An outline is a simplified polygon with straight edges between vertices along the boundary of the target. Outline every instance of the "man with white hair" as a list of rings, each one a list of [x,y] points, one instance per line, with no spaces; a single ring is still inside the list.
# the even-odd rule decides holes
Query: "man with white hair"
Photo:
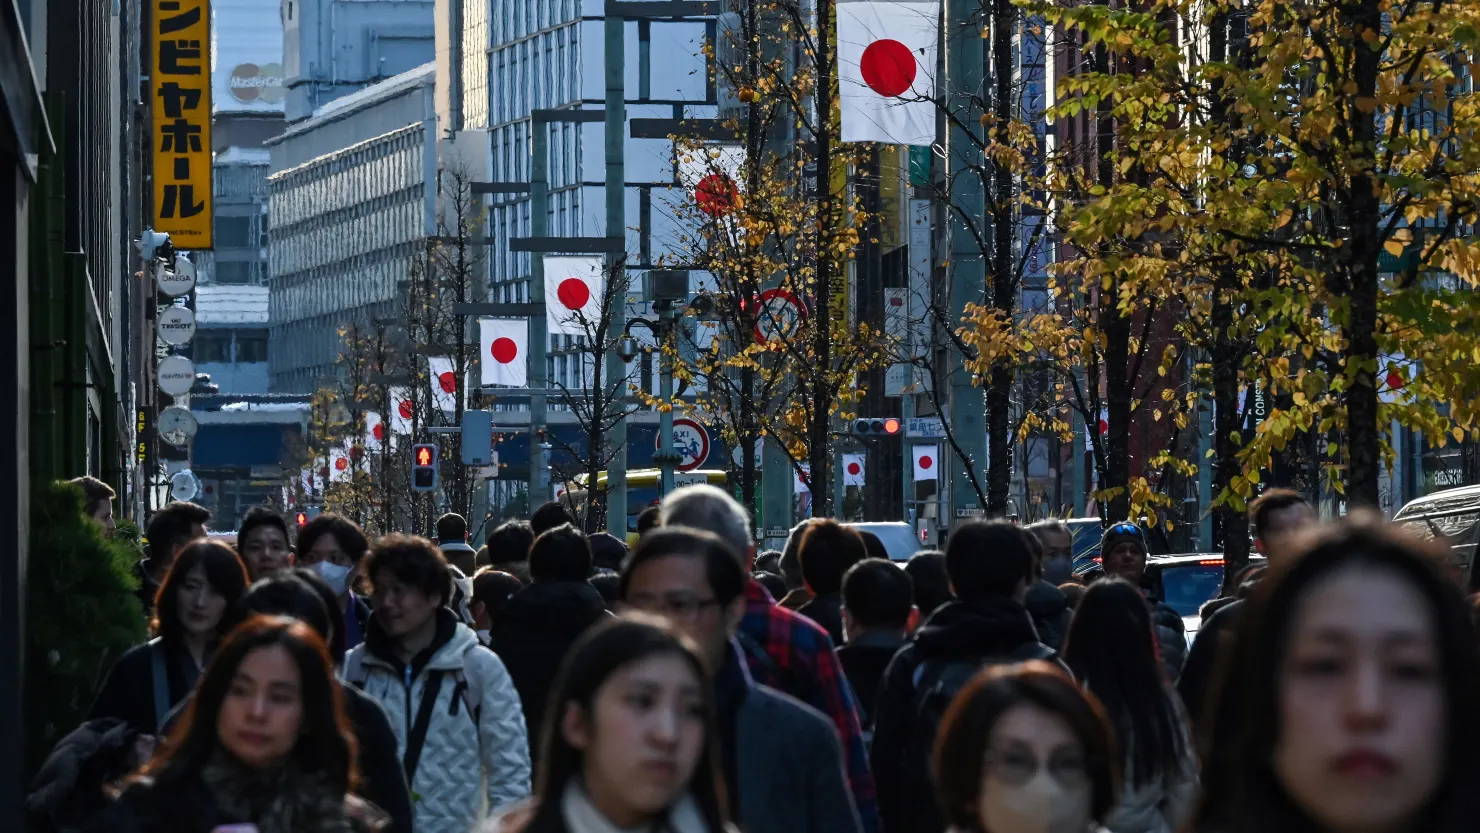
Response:
[[[834,722],[845,750],[850,787],[866,833],[878,833],[878,816],[874,782],[869,767],[857,705],[827,633],[805,617],[778,606],[760,583],[748,578],[746,589],[746,610],[736,637],[743,649],[754,681],[784,692],[821,711]],[[713,485],[699,484],[676,489],[660,502],[659,527],[680,526],[704,530],[719,536],[742,554],[742,568],[749,574],[756,551],[749,514],[729,493]]]

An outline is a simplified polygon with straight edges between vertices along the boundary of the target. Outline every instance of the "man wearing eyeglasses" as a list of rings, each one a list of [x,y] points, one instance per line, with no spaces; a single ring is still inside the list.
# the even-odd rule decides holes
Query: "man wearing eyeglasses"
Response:
[[[769,833],[861,833],[861,822],[845,778],[841,742],[824,714],[753,681],[734,637],[747,610],[746,577],[738,552],[713,533],[664,525],[647,533],[623,565],[618,592],[624,607],[667,617],[700,648],[713,679],[725,783],[741,828]]]
[[[1141,528],[1137,524],[1127,521],[1114,524],[1103,533],[1100,551],[1104,570],[1107,576],[1118,576],[1138,587],[1142,587],[1147,561],[1147,549]],[[1160,600],[1148,599],[1151,604],[1162,661],[1170,679],[1175,680],[1180,673],[1186,657],[1187,649],[1184,623],[1177,611]]]

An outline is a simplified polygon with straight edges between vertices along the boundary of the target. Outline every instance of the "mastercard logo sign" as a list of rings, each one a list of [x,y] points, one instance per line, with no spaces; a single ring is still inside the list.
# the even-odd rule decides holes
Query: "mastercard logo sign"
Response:
[[[259,66],[251,63],[237,65],[232,71],[228,85],[231,95],[240,102],[247,103],[258,101],[269,103],[275,103],[282,100],[285,95],[282,67],[276,63]]]

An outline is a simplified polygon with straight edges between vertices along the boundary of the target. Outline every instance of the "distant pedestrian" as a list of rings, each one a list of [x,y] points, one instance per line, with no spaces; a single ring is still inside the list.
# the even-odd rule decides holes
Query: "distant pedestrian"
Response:
[[[1034,660],[1020,665],[995,667],[977,674],[963,689],[945,714],[931,760],[944,822],[953,831],[977,831],[981,833],[1100,833],[1118,793],[1118,767],[1112,728],[1101,706],[1057,665]]]
[[[638,515],[636,525],[636,531],[639,537],[645,534],[658,526],[660,518],[660,508],[656,503],[643,509]]]
[[[950,535],[945,562],[957,599],[938,608],[890,663],[878,696],[871,757],[878,786],[882,826],[889,833],[940,833],[946,828],[929,775],[930,754],[947,707],[973,676],[984,666],[1056,658],[1055,652],[1040,642],[1023,601],[1033,576],[1032,551],[1022,528],[1005,521],[974,521],[963,524]]]
[[[598,571],[602,570],[616,572],[620,570],[622,562],[628,554],[626,542],[607,532],[599,532],[591,535],[588,539],[592,555],[593,569]]]
[[[529,553],[535,539],[535,535],[529,522],[520,520],[511,520],[491,529],[485,537],[486,548],[488,552],[487,563],[478,566],[490,566],[513,575],[526,585],[530,583],[528,568]]]
[[[701,648],[715,693],[726,787],[742,829],[775,833],[854,833],[862,828],[845,779],[842,749],[834,728],[821,713],[753,681],[734,638],[746,608],[746,575],[733,548],[711,533],[674,526],[666,522],[642,538],[622,574],[622,599],[629,607],[666,616]]]
[[[914,595],[914,603],[919,612],[919,619],[922,624],[939,608],[954,599],[946,566],[946,558],[944,553],[938,550],[923,550],[914,554],[904,567],[911,578]]]
[[[556,527],[566,524],[575,524],[575,520],[571,517],[562,503],[558,501],[550,501],[541,505],[532,515],[530,521],[530,526],[535,537]]]
[[[760,572],[765,572],[781,576],[780,564],[782,553],[777,550],[764,550],[757,553],[754,563],[753,570]]]
[[[115,803],[90,829],[99,833],[201,833],[234,830],[274,833],[324,832],[367,833],[383,828],[384,814],[354,796],[356,743],[324,641],[307,625],[293,618],[258,616],[236,629],[207,667],[194,703],[170,741],[122,792]]]
[[[882,540],[878,535],[865,529],[854,529],[863,541],[865,548],[866,558],[890,561],[889,553]]]
[[[750,580],[745,583],[746,608],[736,637],[754,681],[793,697],[828,716],[844,748],[849,786],[865,833],[877,833],[879,828],[874,779],[869,767],[868,755],[857,703],[826,631],[805,617],[774,603],[760,583]],[[705,483],[681,488],[664,498],[660,526],[685,526],[715,533],[732,549],[743,572],[750,568],[755,550],[749,513],[727,491]]]
[[[148,556],[136,565],[135,572],[140,582],[138,595],[147,616],[151,615],[156,594],[176,555],[191,541],[206,537],[205,525],[211,518],[210,512],[194,503],[175,501],[158,510],[150,519],[145,534]]]
[[[116,498],[116,492],[111,486],[96,478],[89,476],[81,476],[68,481],[72,485],[79,487],[83,492],[85,502],[84,513],[100,524],[106,535],[112,535],[116,528],[116,523],[113,502]]]
[[[472,576],[476,570],[475,562],[476,550],[468,544],[468,526],[465,518],[457,513],[447,513],[438,518],[436,523],[437,543],[448,563],[457,568],[467,576]]]
[[[185,547],[175,558],[158,591],[152,629],[155,638],[124,653],[113,666],[93,704],[89,719],[112,717],[122,719],[142,733],[156,735],[170,711],[191,691],[217,644],[230,626],[225,614],[245,592],[248,580],[245,568],[236,553],[223,543],[201,540]]]
[[[824,519],[808,526],[803,533],[798,551],[803,577],[812,598],[807,604],[798,609],[798,613],[811,619],[825,629],[836,645],[843,645],[842,620],[842,580],[848,569],[868,557],[864,541],[857,531],[829,519]]]
[[[1026,528],[1025,534],[1034,552],[1034,578],[1025,597],[1024,604],[1033,620],[1041,642],[1056,650],[1061,649],[1073,614],[1063,593],[1057,586],[1044,578],[1044,565],[1046,550],[1042,540],[1031,528]]]
[[[266,506],[257,506],[250,509],[244,516],[237,533],[237,548],[253,581],[279,574],[292,568],[295,560],[286,520],[276,510]]]
[[[346,518],[334,513],[323,513],[308,522],[298,532],[298,564],[316,573],[339,597],[335,608],[337,648],[347,651],[361,644],[367,631],[370,608],[365,598],[354,592],[361,578],[361,569],[369,549],[369,542],[358,525]]]
[[[911,580],[902,567],[887,560],[867,559],[852,566],[845,575],[842,587],[842,617],[846,644],[837,648],[837,654],[860,705],[861,717],[866,728],[871,731],[877,694],[888,664],[906,641],[906,632],[913,609]]]
[[[751,572],[751,578],[764,587],[772,601],[784,597],[788,589],[785,580],[779,574],[760,571]]]
[[[1379,515],[1360,512],[1314,533],[1299,547],[1285,551],[1247,603],[1218,670],[1202,745],[1203,793],[1189,830],[1225,833],[1314,830],[1330,833],[1457,833],[1475,830],[1480,813],[1474,785],[1480,766],[1480,657],[1465,601],[1441,566],[1448,553],[1385,524]]]
[[[1197,775],[1188,719],[1157,658],[1156,636],[1148,607],[1138,588],[1118,578],[1108,578],[1089,586],[1070,629],[1063,658],[1078,681],[1096,696],[1105,708],[1120,741],[1124,778],[1122,791],[1105,825],[1113,833],[1174,833],[1182,828],[1197,792]]]
[[[811,599],[812,595],[806,585],[801,566],[800,547],[803,536],[808,527],[822,519],[808,518],[793,527],[786,541],[782,555],[778,563],[781,574],[791,589],[787,596],[777,601],[780,606],[788,610],[797,611]]]
[[[466,833],[484,807],[497,809],[528,797],[530,773],[527,733],[518,695],[501,659],[480,645],[476,636],[446,605],[452,590],[452,573],[439,549],[425,539],[392,534],[374,544],[365,566],[375,602],[365,643],[349,652],[342,673],[343,679],[378,700],[391,716],[406,777],[415,798],[416,833]]]
[[[587,628],[609,615],[603,598],[587,580],[591,571],[592,555],[585,535],[568,523],[545,532],[537,538],[529,556],[533,582],[510,599],[489,631],[488,646],[501,658],[519,694],[527,724],[531,727],[540,727],[555,678],[565,654]]]
[[[606,571],[597,573],[589,579],[589,583],[600,595],[605,603],[606,608],[609,612],[617,613],[620,603],[620,580],[619,573]]]
[[[1144,584],[1148,553],[1142,529],[1135,523],[1124,521],[1113,524],[1104,531],[1101,543],[1101,556],[1106,577],[1120,577],[1146,594]],[[1187,655],[1187,644],[1183,619],[1177,611],[1163,601],[1148,597],[1147,602],[1151,605],[1153,618],[1156,626],[1160,657],[1168,678],[1175,681],[1180,674]]]
[[[1072,530],[1062,520],[1048,519],[1030,525],[1027,529],[1035,535],[1042,546],[1043,550],[1040,572],[1043,579],[1057,586],[1073,580],[1073,565],[1074,559]]]
[[[496,570],[491,567],[483,567],[473,576],[473,594],[470,608],[475,621],[475,631],[483,645],[487,645],[492,627],[499,622],[510,599],[524,588],[524,584],[512,574]]]
[[[734,829],[728,825],[716,707],[703,660],[694,644],[665,620],[636,615],[607,620],[588,631],[565,658],[550,698],[553,715],[541,728],[542,768],[533,803],[490,821],[488,833],[611,833],[622,830],[650,830],[668,833],[725,833]]]

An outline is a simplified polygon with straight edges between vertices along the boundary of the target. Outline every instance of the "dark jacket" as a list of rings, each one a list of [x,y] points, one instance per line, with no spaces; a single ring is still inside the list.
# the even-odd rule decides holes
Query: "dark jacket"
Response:
[[[543,581],[530,585],[513,596],[490,631],[488,646],[503,662],[519,694],[530,738],[538,738],[542,731],[545,705],[564,655],[586,629],[609,614],[600,593],[587,582]],[[533,759],[538,757],[538,740],[530,744]]]
[[[141,732],[156,735],[159,722],[155,712],[153,649],[147,643],[129,649],[114,664],[88,715],[89,720],[110,717],[124,720]],[[186,648],[171,641],[162,641],[161,645],[165,653],[165,667],[168,690],[168,706],[172,708],[186,698],[193,688],[200,671]]]
[[[1176,681],[1181,674],[1188,650],[1185,627],[1182,617],[1176,610],[1163,602],[1151,599],[1152,614],[1163,665],[1169,680]]]
[[[842,618],[842,595],[840,591],[816,596],[796,610],[798,613],[811,619],[828,632],[835,645],[844,645]]]
[[[844,772],[842,745],[831,722],[823,714],[784,694],[754,683],[733,640],[715,682],[725,781],[740,829],[768,833],[861,833],[862,827]]]
[[[1240,618],[1243,601],[1239,600],[1223,607],[1203,621],[1188,653],[1177,683],[1177,688],[1195,731],[1205,725],[1208,693],[1219,658],[1223,653]]]
[[[149,567],[150,560],[146,558],[135,563],[134,568],[134,574],[139,582],[139,587],[136,593],[140,601],[147,620],[152,616],[155,596],[160,587],[160,582],[156,581],[150,574]]]
[[[1037,629],[1040,641],[1057,651],[1063,649],[1063,642],[1068,630],[1074,612],[1069,608],[1067,596],[1055,585],[1040,579],[1029,587],[1025,601],[1025,605]]]
[[[212,833],[221,826],[250,823],[251,819],[242,817],[219,806],[199,775],[183,783],[169,787],[157,786],[148,778],[132,784],[83,829],[84,833]],[[381,833],[386,823],[384,816],[379,810],[352,796],[345,796],[345,813],[353,833]],[[262,801],[297,801],[291,790],[259,791]],[[297,779],[294,786],[307,779]]]
[[[378,701],[351,685],[341,685],[347,716],[357,741],[356,767],[361,779],[355,793],[382,810],[388,818],[384,833],[414,833],[414,821],[411,795],[402,770],[396,737],[387,713]],[[166,723],[167,731],[172,729],[190,701],[188,697],[171,714]]]
[[[931,784],[929,760],[923,752],[911,751],[931,748],[934,738],[921,737],[915,710],[916,674],[926,660],[966,660],[988,662],[1034,653],[1050,658],[1054,654],[1041,644],[1026,608],[1008,597],[984,600],[947,602],[934,612],[909,643],[896,654],[885,673],[875,706],[874,735],[870,756],[878,789],[881,828],[889,833],[940,833],[947,828]]]
[[[80,829],[109,806],[106,786],[127,775],[144,762],[135,757],[135,742],[143,733],[126,722],[114,717],[87,721],[59,741],[31,782],[26,797],[26,816],[31,829],[37,833],[64,833]]]
[[[836,653],[860,706],[860,717],[866,732],[872,730],[878,691],[882,682],[885,670],[895,654],[907,642],[903,635],[885,631],[877,631],[864,634],[847,644],[836,649]]]

